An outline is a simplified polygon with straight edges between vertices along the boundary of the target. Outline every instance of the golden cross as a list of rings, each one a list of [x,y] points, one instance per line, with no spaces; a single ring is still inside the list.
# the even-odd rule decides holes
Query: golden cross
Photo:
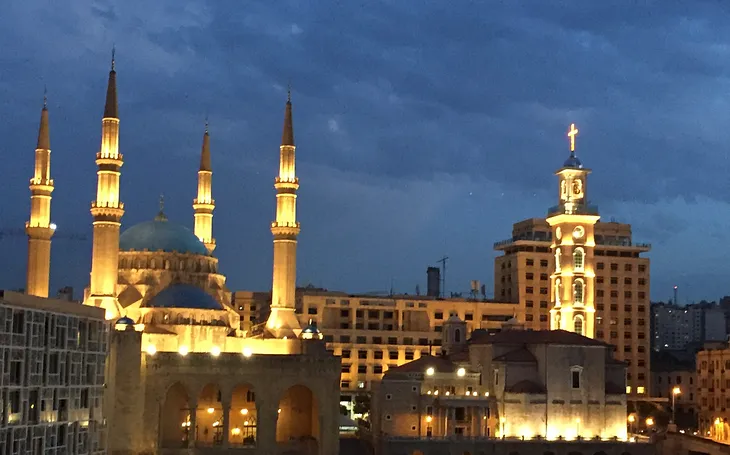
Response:
[[[568,135],[570,138],[570,149],[572,153],[575,149],[575,138],[579,132],[577,128],[576,130],[575,124],[571,124],[570,131],[569,129]]]

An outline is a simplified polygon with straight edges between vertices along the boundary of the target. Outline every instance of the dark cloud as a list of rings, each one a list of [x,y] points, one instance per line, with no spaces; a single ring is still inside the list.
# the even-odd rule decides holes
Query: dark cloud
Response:
[[[462,287],[477,278],[491,286],[492,242],[509,235],[512,221],[544,214],[554,195],[552,173],[568,155],[565,133],[570,122],[579,124],[579,155],[591,169],[591,198],[611,217],[633,223],[635,234],[662,247],[652,254],[662,275],[680,274],[667,250],[676,250],[687,235],[728,206],[729,103],[727,3],[718,1],[650,1],[626,7],[625,2],[471,2],[455,5],[437,1],[361,3],[345,2],[268,2],[188,1],[160,4],[131,0],[123,3],[92,0],[63,5],[50,2],[10,2],[0,21],[0,65],[0,151],[6,159],[0,178],[5,204],[0,205],[0,228],[21,226],[27,216],[27,188],[43,84],[50,90],[55,220],[68,231],[90,233],[88,203],[93,197],[101,110],[112,43],[117,46],[122,137],[125,227],[154,215],[159,193],[167,193],[169,216],[189,225],[203,119],[210,115],[215,173],[217,251],[232,288],[265,288],[269,285],[271,248],[267,222],[273,215],[273,191],[286,85],[292,82],[301,180],[300,214],[303,225],[299,272],[302,281],[354,290],[389,287],[391,280],[405,292],[423,280],[424,268],[445,253],[453,258],[449,274]],[[87,279],[90,243],[57,240],[54,244],[54,284],[82,284]],[[25,241],[20,236],[0,239],[0,251],[23,258]],[[20,286],[25,272],[20,260],[0,285]],[[728,244],[725,230],[713,228],[707,239]]]

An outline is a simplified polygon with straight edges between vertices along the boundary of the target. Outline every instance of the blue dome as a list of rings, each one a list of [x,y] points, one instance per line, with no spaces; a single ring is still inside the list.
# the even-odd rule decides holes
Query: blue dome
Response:
[[[145,250],[196,254],[201,255],[209,255],[206,247],[194,234],[191,230],[181,225],[161,219],[139,223],[131,227],[122,233],[119,240],[120,250],[125,251],[141,251]]]
[[[129,325],[133,325],[135,324],[133,320],[130,318],[125,316],[116,321],[115,325],[116,324]]]
[[[572,153],[571,153],[570,157],[565,161],[563,167],[568,167],[581,169],[583,166],[581,161]]]
[[[210,310],[222,310],[223,306],[212,296],[202,289],[192,285],[182,284],[175,284],[169,286],[161,291],[143,306],[149,308],[184,308]]]

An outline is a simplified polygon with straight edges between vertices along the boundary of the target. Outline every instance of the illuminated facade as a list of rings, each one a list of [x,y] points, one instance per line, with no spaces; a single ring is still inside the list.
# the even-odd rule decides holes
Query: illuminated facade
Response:
[[[696,354],[697,387],[696,402],[698,410],[698,427],[702,435],[724,443],[730,443],[730,347],[725,343],[711,343]]]
[[[587,203],[585,180],[588,170],[580,167],[573,151],[563,168],[558,171],[560,204],[550,209],[548,219],[538,218],[527,219],[514,224],[511,239],[495,243],[494,248],[504,254],[494,259],[495,298],[519,304],[527,327],[536,330],[553,329],[559,322],[564,329],[576,330],[576,321],[587,336],[591,332],[595,338],[617,347],[617,358],[628,363],[627,390],[629,394],[648,395],[650,385],[650,260],[642,255],[650,250],[650,245],[634,242],[630,224],[597,221],[598,211]],[[583,305],[574,306],[575,297],[582,297]],[[576,271],[576,260],[582,263],[582,272]],[[570,184],[580,178],[581,184]],[[565,212],[569,209],[574,213],[569,216]],[[578,287],[573,286],[580,279]]]
[[[51,201],[54,185],[50,172],[51,156],[49,123],[47,101],[44,95],[44,104],[41,114],[37,145],[35,152],[35,161],[33,177],[30,181],[31,200],[30,217],[26,225],[26,232],[28,236],[28,252],[26,289],[28,294],[40,297],[48,297],[50,270],[51,238],[54,232],[54,227],[51,222]]]
[[[102,310],[55,299],[42,298],[8,291],[0,291],[0,366],[0,403],[2,407],[2,418],[0,422],[0,455],[37,454],[102,455],[106,453],[102,406],[104,390],[108,329]]]
[[[613,359],[611,346],[576,333],[562,330],[542,331],[528,331],[515,320],[508,321],[499,333],[491,334],[484,330],[476,330],[467,341],[465,322],[451,316],[443,333],[446,355],[431,357],[427,356],[388,371],[374,388],[372,422],[374,435],[380,440],[376,447],[399,447],[401,439],[410,438],[409,451],[420,450],[426,454],[433,441],[463,438],[469,440],[498,438],[526,440],[543,439],[558,441],[596,440],[625,446],[627,437],[625,379],[625,363]]]
[[[212,170],[210,150],[210,139],[207,122],[206,125],[203,141],[200,164],[198,174],[198,181],[197,196],[193,203],[194,215],[194,233],[205,245],[209,253],[212,253],[216,245],[212,234],[213,212],[216,203],[212,197]]]

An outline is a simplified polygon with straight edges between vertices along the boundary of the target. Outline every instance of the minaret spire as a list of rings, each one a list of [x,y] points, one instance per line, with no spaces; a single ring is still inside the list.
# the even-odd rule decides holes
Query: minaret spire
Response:
[[[96,200],[92,202],[91,211],[93,218],[93,242],[90,290],[84,304],[105,308],[107,319],[117,318],[121,315],[116,293],[118,270],[119,236],[122,217],[124,213],[124,205],[120,200],[120,179],[123,156],[119,151],[119,121],[117,99],[115,61],[115,50],[113,47],[104,112],[102,120],[102,134],[100,150],[96,155],[97,173],[98,182]]]
[[[198,177],[198,182],[197,197],[193,200],[194,218],[194,233],[205,245],[209,253],[213,252],[216,246],[215,240],[212,235],[213,212],[215,208],[215,202],[212,196],[212,171],[210,149],[210,145],[209,122],[206,114],[205,124]]]
[[[26,293],[41,297],[48,297],[49,286],[50,268],[51,238],[55,228],[50,219],[51,211],[51,194],[54,189],[54,184],[50,174],[50,138],[47,102],[47,92],[44,87],[44,102],[41,115],[35,158],[34,175],[30,181],[31,201],[30,218],[26,225],[26,232],[28,236],[28,255]]]
[[[296,289],[296,261],[297,239],[300,229],[300,225],[296,218],[296,192],[300,186],[295,170],[295,151],[292,116],[291,90],[289,90],[286,104],[282,143],[280,147],[280,167],[279,176],[275,179],[276,199],[276,220],[270,224],[273,237],[273,249],[274,253],[273,264],[272,295],[271,312],[267,322],[267,327],[273,335],[279,338],[297,336],[302,330],[295,313]]]

